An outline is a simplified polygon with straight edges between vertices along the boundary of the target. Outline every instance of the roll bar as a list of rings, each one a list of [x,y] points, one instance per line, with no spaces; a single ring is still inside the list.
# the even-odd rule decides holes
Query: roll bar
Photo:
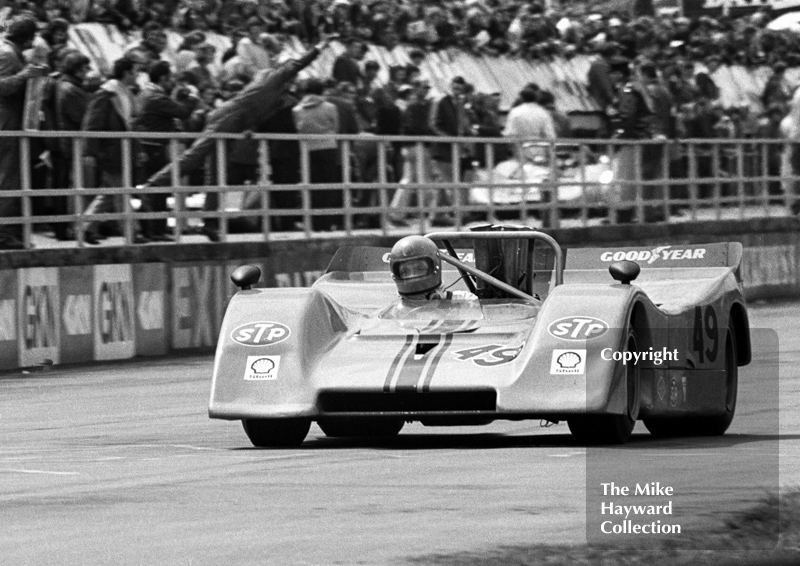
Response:
[[[432,232],[424,235],[431,239],[444,241],[449,252],[452,246],[448,245],[450,240],[477,239],[518,239],[539,240],[550,246],[554,253],[555,286],[561,285],[563,281],[564,262],[562,249],[555,239],[545,233],[537,231],[514,230],[512,231],[472,231]],[[490,284],[495,286],[508,293],[525,300],[536,300],[534,297],[449,255],[441,254],[442,260],[458,268],[462,273],[466,272],[485,281]]]

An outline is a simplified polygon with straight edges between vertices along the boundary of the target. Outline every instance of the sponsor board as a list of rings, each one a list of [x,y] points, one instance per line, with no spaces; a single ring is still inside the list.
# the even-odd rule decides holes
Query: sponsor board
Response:
[[[13,270],[0,270],[0,368],[10,368],[19,366],[17,334],[17,272]]]
[[[46,360],[50,360],[54,363],[60,363],[61,311],[59,285],[59,268],[31,268],[18,270],[18,279],[17,283],[18,331],[19,365],[24,367],[41,363]]]
[[[93,267],[89,266],[60,267],[61,317],[61,363],[75,363],[93,359],[94,349],[93,322],[93,285],[92,281],[94,273]]]
[[[584,375],[586,363],[586,349],[555,349],[552,353],[550,372],[551,375]]]
[[[162,264],[136,264],[133,270],[133,286],[135,297],[135,318],[136,354],[145,356],[166,354],[169,350],[169,344],[167,338],[166,309],[166,266]]]
[[[240,344],[247,346],[268,346],[276,344],[285,340],[290,336],[291,330],[286,326],[280,323],[268,321],[260,321],[256,322],[252,322],[241,325],[234,329],[231,334],[231,339]]]
[[[227,303],[225,299],[229,288],[226,272],[226,266],[217,264],[201,264],[199,265],[177,265],[172,268],[172,283],[171,290],[172,318],[171,322],[172,336],[172,346],[176,349],[202,348],[216,345],[218,333]]]
[[[606,262],[622,261],[624,260],[633,261],[638,263],[651,264],[662,261],[701,260],[705,258],[708,250],[704,247],[697,247],[693,248],[683,247],[675,247],[671,245],[657,246],[649,250],[631,250],[627,251],[623,250],[602,252],[600,256],[601,261]]]
[[[248,356],[245,369],[244,380],[254,381],[275,380],[278,376],[280,365],[281,356]]]
[[[132,267],[129,263],[122,265],[94,265],[94,330],[95,360],[107,360],[131,358],[135,355],[135,313],[132,274]]]
[[[609,325],[604,321],[595,317],[585,316],[571,316],[561,318],[551,323],[548,327],[548,331],[552,337],[567,340],[584,340],[593,339],[603,335],[608,331]]]

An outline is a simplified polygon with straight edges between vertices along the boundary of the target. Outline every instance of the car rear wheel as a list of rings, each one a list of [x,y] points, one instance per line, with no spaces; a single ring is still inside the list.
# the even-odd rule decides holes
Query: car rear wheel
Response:
[[[621,444],[627,441],[633,430],[638,417],[640,402],[639,384],[640,380],[638,365],[631,359],[625,366],[626,400],[627,405],[625,414],[617,415],[591,415],[576,417],[568,419],[568,425],[573,436],[581,443],[590,445],[613,444]],[[626,342],[626,351],[632,352],[637,351],[635,333],[631,329]]]
[[[257,447],[288,447],[299,446],[304,440],[310,428],[310,419],[283,418],[281,419],[246,419],[242,420],[243,427],[252,444]]]
[[[405,423],[403,419],[348,419],[330,419],[318,421],[318,424],[327,437],[390,437],[398,435]]]
[[[702,417],[663,419],[648,419],[643,422],[653,436],[662,437],[693,436],[718,436],[724,434],[730,425],[734,416],[738,391],[738,356],[735,329],[729,321],[725,345],[725,410],[724,414]]]

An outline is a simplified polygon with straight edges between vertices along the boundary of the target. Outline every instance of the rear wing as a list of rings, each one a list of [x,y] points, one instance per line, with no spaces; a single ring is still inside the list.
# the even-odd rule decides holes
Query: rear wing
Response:
[[[613,262],[626,260],[636,262],[642,269],[661,268],[733,267],[738,272],[743,253],[743,245],[737,241],[726,243],[698,244],[674,244],[642,247],[596,248],[572,248],[567,250],[565,268],[569,270],[606,270]]]

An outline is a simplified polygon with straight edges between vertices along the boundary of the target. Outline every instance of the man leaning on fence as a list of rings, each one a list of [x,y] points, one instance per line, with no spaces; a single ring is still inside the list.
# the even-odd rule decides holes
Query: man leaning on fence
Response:
[[[232,99],[219,108],[210,113],[204,133],[238,133],[257,130],[259,126],[282,107],[284,102],[285,86],[296,78],[298,73],[312,62],[329,43],[327,37],[300,59],[288,61],[279,66],[260,72],[253,81]],[[180,175],[186,175],[203,167],[207,158],[214,150],[218,141],[210,137],[202,137],[194,142],[179,158],[177,164]],[[172,164],[168,164],[148,180],[142,187],[169,185],[172,174]],[[218,219],[214,218],[206,221],[204,232],[211,241],[219,241],[217,230]],[[218,193],[212,192],[207,194],[205,207],[207,211],[216,211],[219,202]]]
[[[22,129],[26,87],[28,79],[46,75],[48,70],[47,66],[25,65],[22,52],[32,46],[37,27],[35,20],[27,16],[17,16],[10,22],[5,38],[0,45],[0,131],[17,131]],[[15,137],[2,137],[0,141],[0,191],[21,190],[19,138]],[[19,226],[7,225],[0,225],[0,250],[20,249],[24,247]],[[0,197],[0,219],[21,216],[20,198],[4,198]]]

